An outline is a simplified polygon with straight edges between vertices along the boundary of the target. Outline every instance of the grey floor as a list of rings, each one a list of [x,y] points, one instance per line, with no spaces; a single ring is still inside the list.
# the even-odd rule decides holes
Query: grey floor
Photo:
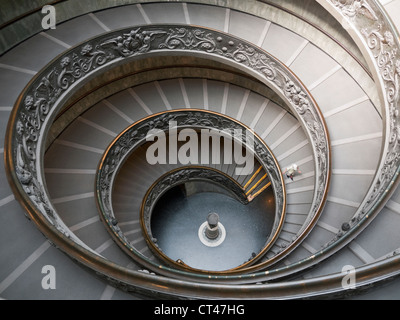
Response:
[[[222,193],[210,192],[197,193],[188,197],[184,196],[180,189],[174,188],[164,195],[154,210],[152,218],[152,232],[159,246],[168,257],[175,261],[179,259],[192,268],[206,270],[219,271],[234,268],[242,264],[252,257],[253,252],[258,253],[264,246],[271,230],[274,217],[274,204],[268,204],[268,200],[273,198],[272,190],[268,189],[248,205],[243,205],[235,199]],[[220,221],[226,231],[226,238],[219,246],[213,247],[207,246],[201,242],[198,236],[199,227],[206,221],[207,215],[211,212],[215,212],[219,215]]]

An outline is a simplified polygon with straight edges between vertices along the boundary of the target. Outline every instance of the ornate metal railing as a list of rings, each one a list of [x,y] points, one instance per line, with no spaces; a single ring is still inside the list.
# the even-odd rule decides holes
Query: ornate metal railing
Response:
[[[18,98],[9,121],[5,149],[7,173],[12,187],[17,197],[27,210],[30,217],[50,240],[72,257],[85,265],[118,281],[125,277],[126,273],[119,267],[104,261],[101,257],[79,240],[65,225],[58,215],[51,202],[46,189],[43,171],[43,157],[46,134],[50,125],[66,99],[75,91],[77,87],[100,72],[110,69],[114,66],[147,55],[166,54],[195,55],[218,60],[244,70],[269,86],[280,95],[296,115],[309,137],[315,158],[315,189],[313,203],[309,216],[308,224],[303,228],[302,232],[285,251],[277,255],[282,258],[298,245],[312,228],[320,214],[324,204],[329,183],[330,154],[328,137],[325,125],[317,105],[301,82],[279,61],[264,51],[247,42],[217,31],[191,26],[142,26],[133,30],[129,29],[116,31],[97,37],[67,51],[53,61],[33,78]],[[240,277],[240,281],[258,281],[254,274]],[[137,273],[127,272],[134,279],[142,278]],[[134,286],[130,280],[125,279],[129,284]],[[259,276],[266,275],[262,271]],[[183,278],[188,275],[181,273]]]
[[[346,233],[350,234],[361,226],[369,223],[373,215],[378,212],[377,207],[382,206],[394,190],[394,186],[398,184],[398,179],[400,163],[400,146],[398,142],[399,134],[399,99],[400,53],[398,49],[400,45],[398,33],[377,1],[366,0],[360,1],[348,1],[328,0],[330,1],[318,1],[335,16],[348,30],[355,40],[366,52],[366,58],[370,64],[377,85],[381,90],[381,101],[384,107],[383,111],[384,131],[381,158],[375,177],[370,188],[356,213],[346,226],[346,230],[342,230],[333,241],[343,237]]]
[[[109,145],[100,162],[96,177],[96,184],[97,202],[101,217],[107,228],[119,245],[135,259],[138,263],[143,264],[143,259],[149,268],[155,271],[159,269],[159,265],[152,262],[135,249],[129,242],[115,221],[112,203],[112,191],[116,177],[124,162],[134,151],[138,147],[146,142],[150,132],[154,130],[165,132],[170,129],[170,124],[173,123],[177,131],[183,128],[202,129],[211,129],[218,132],[222,135],[230,133],[230,138],[238,143],[240,147],[248,149],[252,157],[257,160],[267,173],[272,185],[275,203],[275,218],[271,232],[262,251],[253,259],[244,265],[248,265],[260,259],[275,241],[283,225],[286,207],[286,198],[283,178],[277,160],[264,142],[252,132],[237,121],[219,113],[204,110],[184,109],[164,112],[147,117],[137,122],[126,129]],[[144,209],[148,213],[141,217],[145,230],[149,230],[149,210],[157,194],[153,192],[151,197],[148,193],[145,198]],[[242,188],[231,181],[224,179],[229,181],[233,191],[236,190],[238,195],[243,192]],[[159,186],[166,187],[175,180],[166,179]],[[247,201],[247,197],[243,193],[243,201]],[[193,173],[193,168],[185,172]],[[155,189],[151,187],[150,191]]]

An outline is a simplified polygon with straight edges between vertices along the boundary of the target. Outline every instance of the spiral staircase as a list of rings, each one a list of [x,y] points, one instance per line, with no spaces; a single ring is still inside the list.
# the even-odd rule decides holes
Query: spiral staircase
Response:
[[[26,7],[18,7],[10,0],[1,15],[0,106],[1,165],[0,170],[0,211],[1,223],[0,298],[5,299],[284,299],[399,299],[400,247],[400,194],[397,188],[400,163],[398,144],[400,42],[396,27],[400,22],[400,1],[352,0],[140,1],[80,2],[65,0],[52,2],[57,16],[56,28],[45,30],[41,26],[43,1],[33,1]],[[221,270],[198,270],[183,262],[166,260],[154,241],[144,233],[143,201],[161,178],[183,166],[178,164],[153,165],[148,163],[144,147],[132,142],[124,155],[118,147],[128,132],[133,142],[142,124],[154,129],[166,118],[180,115],[189,121],[181,125],[210,127],[229,121],[254,133],[263,149],[256,149],[257,164],[250,174],[240,175],[233,164],[208,163],[201,173],[216,172],[239,186],[251,202],[246,206],[264,212],[263,220],[271,232],[264,248],[255,253],[250,252],[236,268]],[[56,288],[44,289],[45,266],[54,266]],[[302,171],[291,180],[285,174],[285,169],[295,162]],[[252,225],[244,238],[238,235],[232,239],[246,244],[256,234]],[[350,266],[354,272],[354,286],[348,288],[343,281]],[[229,194],[229,190],[213,186],[207,192]],[[266,153],[274,160],[265,161]],[[240,252],[238,243],[233,255]]]

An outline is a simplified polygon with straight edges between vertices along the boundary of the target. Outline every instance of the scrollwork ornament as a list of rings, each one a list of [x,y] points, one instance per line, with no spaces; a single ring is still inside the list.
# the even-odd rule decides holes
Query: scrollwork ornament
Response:
[[[217,49],[216,40],[211,33],[199,29],[191,30],[183,27],[181,28],[171,28],[167,38],[164,42],[159,45],[159,49],[178,49],[201,50],[210,53],[217,51],[218,53],[222,53],[222,50]]]
[[[360,15],[364,16],[369,19],[374,21],[379,20],[377,16],[371,5],[365,0],[331,0],[329,1],[341,11],[343,15],[353,20],[356,16]]]

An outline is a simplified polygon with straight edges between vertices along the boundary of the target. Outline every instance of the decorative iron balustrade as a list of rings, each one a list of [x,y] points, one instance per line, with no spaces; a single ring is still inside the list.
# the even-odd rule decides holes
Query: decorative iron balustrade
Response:
[[[115,63],[122,63],[126,59],[131,59],[142,55],[155,53],[164,54],[184,53],[189,54],[201,53],[214,58],[218,57],[251,71],[280,95],[288,104],[303,125],[310,139],[314,154],[316,166],[315,191],[308,222],[301,231],[303,233],[278,255],[283,257],[289,250],[299,244],[315,223],[323,206],[329,182],[330,152],[326,128],[319,110],[311,96],[301,83],[283,64],[267,53],[249,43],[217,31],[189,26],[143,26],[133,30],[127,29],[100,36],[68,51],[53,62],[36,76],[20,96],[10,122],[12,133],[8,138],[8,149],[10,149],[8,163],[12,177],[24,191],[22,193],[34,208],[39,208],[43,215],[61,232],[73,237],[56,213],[50,202],[46,192],[41,171],[42,145],[47,127],[61,106],[64,97],[80,83],[105,67],[110,68]]]
[[[191,26],[145,26],[132,30],[121,30],[97,37],[64,53],[36,75],[21,94],[14,108],[9,124],[5,152],[7,171],[12,187],[18,198],[25,206],[30,216],[49,239],[71,256],[101,273],[109,271],[101,267],[108,265],[92,250],[84,246],[62,222],[52,205],[46,190],[42,169],[43,163],[44,144],[47,130],[66,98],[82,83],[99,72],[120,63],[148,54],[198,54],[222,60],[245,69],[276,91],[288,104],[303,125],[310,138],[316,161],[316,175],[314,201],[309,217],[310,223],[305,227],[301,236],[294,241],[292,248],[299,244],[315,223],[323,207],[329,183],[330,154],[328,137],[322,117],[313,99],[301,83],[283,64],[265,52],[249,43],[220,32]],[[120,268],[108,264],[111,274],[117,279],[120,275]],[[82,261],[81,256],[91,257]],[[253,275],[242,279],[251,278],[256,279]],[[260,276],[266,275],[261,271]],[[288,253],[288,249],[281,256]]]
[[[124,130],[108,147],[100,162],[96,177],[96,184],[97,202],[101,217],[106,224],[107,228],[123,248],[133,253],[132,257],[136,260],[144,259],[150,268],[154,271],[159,269],[159,265],[153,263],[137,251],[128,241],[118,225],[114,223],[115,217],[112,205],[112,192],[115,179],[117,174],[127,157],[133,153],[136,148],[144,144],[150,132],[155,129],[165,131],[170,130],[170,123],[173,122],[177,130],[184,128],[190,128],[199,130],[204,128],[216,130],[222,134],[229,132],[236,135],[230,136],[242,147],[250,150],[252,156],[257,160],[267,173],[272,184],[275,202],[275,218],[273,228],[264,249],[253,261],[258,260],[273,243],[282,228],[286,209],[286,198],[283,178],[277,161],[265,143],[237,121],[226,116],[205,110],[185,109],[181,110],[174,110],[147,117],[141,120]],[[145,230],[150,230],[150,208],[156,197],[155,189],[151,188],[154,192],[144,198],[149,202],[144,203],[144,213],[141,217]],[[243,189],[229,178],[224,180],[239,197]],[[179,173],[196,173],[195,169],[187,169]],[[242,200],[247,201],[245,193]],[[206,171],[215,175],[215,171]]]

